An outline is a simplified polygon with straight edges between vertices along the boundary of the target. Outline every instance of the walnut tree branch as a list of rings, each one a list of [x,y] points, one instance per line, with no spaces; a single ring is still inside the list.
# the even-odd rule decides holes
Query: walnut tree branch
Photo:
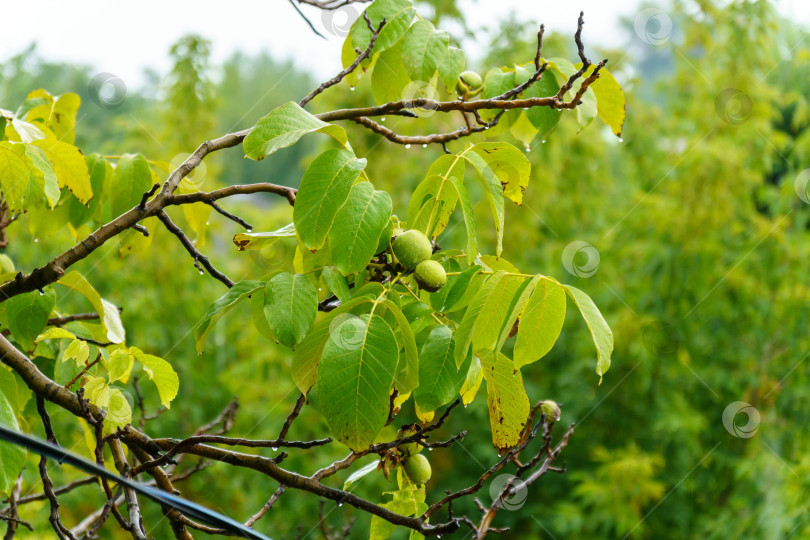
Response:
[[[368,27],[372,32],[369,44],[364,51],[360,53],[352,63],[331,79],[324,82],[299,102],[299,106],[303,107],[318,95],[328,88],[337,84],[358,67],[360,63],[369,57],[380,32],[386,23],[385,19],[381,20],[376,30],[367,15],[364,11],[363,17]]]

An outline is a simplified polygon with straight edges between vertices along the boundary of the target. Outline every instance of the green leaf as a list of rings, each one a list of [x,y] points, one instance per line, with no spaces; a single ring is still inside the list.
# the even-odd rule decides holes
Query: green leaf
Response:
[[[563,115],[559,110],[548,107],[531,107],[526,113],[526,117],[538,131],[539,136],[544,139],[554,130]],[[536,82],[527,89],[524,94],[526,98],[535,97],[550,97],[556,95],[560,88],[561,84],[557,79],[553,70],[548,70],[542,76],[540,80]]]
[[[422,411],[433,411],[451,401],[455,398],[465,382],[471,359],[471,355],[467,356],[461,367],[457,369],[453,355],[455,348],[455,342],[450,328],[440,324],[432,330],[426,342],[422,348],[419,359],[419,383],[414,392],[415,399],[418,406]]]
[[[463,308],[469,304],[470,300],[474,297],[477,290],[474,286],[474,278],[482,271],[482,267],[477,265],[473,265],[457,276],[451,276],[448,280],[448,286],[449,290],[444,302],[439,311],[446,312],[452,312]]]
[[[354,183],[366,165],[366,160],[356,158],[353,152],[343,149],[330,149],[317,156],[306,170],[297,193],[293,214],[294,225],[300,239],[310,250],[316,250],[322,247],[338,210],[346,201]]]
[[[344,276],[363,270],[374,255],[380,236],[386,229],[390,219],[392,207],[391,197],[384,191],[375,191],[371,182],[360,182],[352,187],[345,204],[338,210],[329,233],[329,242],[334,265]]]
[[[9,210],[14,213],[21,212],[31,205],[38,202],[25,200],[29,184],[37,185],[42,174],[34,165],[30,157],[26,152],[25,144],[18,144],[2,140],[0,144],[0,186],[3,192],[3,196],[9,205]],[[44,186],[44,178],[41,182]]]
[[[375,30],[384,18],[387,22],[380,32],[373,48],[373,54],[383,51],[392,46],[400,40],[409,27],[415,13],[412,3],[408,0],[375,0],[365,11]],[[358,48],[362,51],[366,49],[370,41],[372,34],[363,16],[359,16],[354,23],[347,38],[352,43],[350,49]],[[344,57],[344,67],[348,66],[356,57],[356,53],[347,61]]]
[[[86,366],[90,352],[88,343],[80,339],[75,339],[66,348],[62,357],[62,362],[74,361],[78,367],[82,367]]]
[[[289,102],[275,109],[258,121],[243,141],[243,149],[247,157],[256,160],[261,160],[278,150],[295,144],[300,138],[309,133],[320,132],[331,136],[348,148],[348,141],[346,133],[342,127],[322,121],[302,108],[294,102]]]
[[[422,19],[413,24],[407,31],[402,40],[402,56],[405,67],[412,80],[429,82],[443,60],[449,45],[449,36],[446,32],[437,30],[429,21]]]
[[[493,98],[502,94],[516,86],[516,77],[514,71],[500,68],[493,68],[488,71],[484,78],[484,86],[481,95],[481,99],[488,99]],[[491,137],[500,134],[500,130],[509,127],[513,120],[511,112],[507,112],[502,115],[498,125],[488,131],[486,136]],[[483,110],[479,113],[483,120],[490,121],[501,111],[488,110]]]
[[[597,352],[597,361],[596,372],[600,377],[600,385],[603,376],[610,367],[611,359],[611,355],[614,347],[613,334],[611,330],[600,312],[590,297],[579,289],[568,285],[562,285],[577,306],[592,336]]]
[[[580,104],[576,108],[577,120],[581,128],[583,128],[589,125],[597,115],[598,109],[597,99],[592,89],[589,86],[583,95],[582,95]]]
[[[145,192],[149,191],[152,185],[152,177],[148,162],[142,154],[124,154],[118,160],[109,186],[109,190],[105,190],[110,206],[112,217],[116,217],[128,211],[140,203]]]
[[[487,381],[488,405],[493,444],[500,454],[519,443],[530,410],[530,403],[524,387],[520,371],[514,369],[512,360],[500,353],[489,351],[480,356],[484,377]]]
[[[510,134],[523,144],[527,151],[530,150],[530,146],[537,135],[538,131],[527,118],[526,111],[521,111],[520,113],[510,127]]]
[[[540,359],[550,351],[560,334],[565,318],[566,305],[564,288],[558,283],[548,278],[543,278],[536,286],[521,316],[514,351],[514,364],[516,369]]]
[[[466,253],[468,263],[472,263],[476,256],[478,255],[476,226],[472,203],[462,180],[452,177],[451,184],[455,189],[461,205],[462,212],[467,234]]]
[[[505,212],[504,214],[504,190],[498,178],[488,164],[478,153],[466,151],[462,154],[473,166],[477,170],[484,185],[484,193],[490,205],[494,220],[496,235],[496,255],[500,255],[502,251]]]
[[[266,283],[262,281],[240,281],[230,288],[227,293],[214,302],[195,329],[195,333],[196,349],[198,354],[202,354],[206,338],[214,324],[240,301],[249,296],[257,290],[265,287]]]
[[[317,293],[314,287],[306,275],[285,273],[278,274],[266,283],[264,314],[277,340],[288,347],[293,347],[302,341],[314,323],[318,307]]]
[[[332,330],[323,350],[323,355],[318,367],[318,384],[319,400],[323,414],[335,438],[358,452],[368,447],[385,424],[388,414],[389,398],[399,358],[398,346],[393,331],[381,317],[374,315],[348,318]]]
[[[40,199],[44,196],[47,201],[50,208],[54,207],[60,198],[61,194],[57,177],[52,165],[43,149],[32,145],[26,145],[26,154],[41,174],[33,174],[27,189],[25,197],[28,202],[32,203]]]
[[[33,393],[14,371],[3,364],[0,368],[0,395],[5,395],[6,398],[17,416],[22,416],[26,404],[32,397]]]
[[[530,298],[537,284],[543,277],[539,275],[535,275],[532,279],[523,281],[519,286],[511,301],[508,313],[502,324],[498,339],[495,346],[495,351],[500,351],[512,332],[515,324]]]
[[[489,293],[475,322],[475,329],[472,335],[472,349],[474,353],[489,350],[497,350],[497,345],[515,303],[527,282],[525,278],[507,274],[501,279]]]
[[[90,284],[84,276],[77,271],[70,271],[57,281],[57,284],[67,287],[81,294],[87,298],[100,316],[102,316],[102,323],[107,331],[106,336],[109,341],[113,343],[123,343],[125,340],[125,331],[122,324],[118,308],[108,301],[102,298],[92,285]]]
[[[81,203],[87,204],[93,196],[92,188],[86,161],[80,150],[71,144],[51,139],[40,139],[29,143],[42,149],[53,166],[60,187],[67,187]]]
[[[240,251],[255,249],[261,249],[273,244],[281,238],[287,238],[296,237],[296,230],[294,224],[291,223],[273,232],[247,233],[239,233],[234,236],[233,241],[238,247]]]
[[[48,288],[43,295],[36,291],[12,297],[5,302],[7,324],[13,338],[26,352],[34,349],[34,339],[45,329],[49,316],[55,305],[56,295],[52,288]]]
[[[255,327],[259,332],[263,336],[269,340],[275,342],[275,336],[270,326],[264,313],[264,305],[265,301],[264,294],[255,294],[251,296],[250,304],[251,318]]]
[[[506,70],[499,68],[492,68],[486,74],[484,80],[484,86],[482,92],[482,98],[487,99],[498,96],[506,92],[516,86],[516,73],[512,70]]]
[[[343,488],[344,491],[352,491],[350,490],[360,482],[363,478],[377,470],[379,461],[375,460],[366,465],[360,469],[351,474],[344,483]]]
[[[371,89],[376,103],[381,104],[402,99],[404,90],[411,82],[402,60],[401,51],[401,41],[393,46],[380,53],[375,63],[371,78]]]
[[[144,371],[157,388],[162,405],[167,408],[170,408],[172,400],[176,397],[179,387],[179,379],[175,371],[169,362],[159,357],[143,353],[141,350],[135,347],[131,347],[130,351],[135,357],[141,365]]]
[[[94,196],[87,207],[83,205],[76,199],[71,201],[71,217],[77,209],[83,213],[82,209],[86,208],[89,209],[91,217],[100,222],[105,222],[115,217],[110,215],[110,201],[105,189],[109,189],[115,171],[111,164],[105,159],[98,154],[89,154],[86,159]],[[82,216],[77,216],[83,222]]]
[[[446,50],[443,58],[438,67],[440,77],[448,92],[454,93],[457,82],[460,75],[464,70],[466,66],[466,58],[464,52],[458,48],[450,46]]]
[[[375,302],[376,298],[361,295],[351,299],[329,313],[316,324],[306,337],[294,350],[291,371],[294,382],[301,392],[307,394],[316,381],[318,365],[325,345],[330,335],[332,323],[344,321],[345,317],[338,317],[363,304]]]
[[[476,144],[468,149],[474,152],[484,160],[503,187],[504,195],[518,205],[522,205],[523,192],[529,184],[531,168],[531,164],[525,154],[513,145],[503,142],[489,142]]]
[[[457,192],[452,185],[452,177],[463,182],[465,171],[465,163],[461,156],[452,154],[445,154],[440,157],[429,167],[425,179],[418,185],[411,198],[408,209],[407,220],[409,228],[422,230],[427,236],[436,237],[445,229],[458,200]]]
[[[467,356],[469,350],[472,345],[474,336],[481,330],[478,319],[492,292],[499,287],[500,282],[504,279],[506,273],[502,271],[498,271],[491,275],[483,284],[465,312],[461,322],[458,327],[455,336],[456,344],[454,355],[457,367],[460,367]],[[486,314],[483,318],[487,318]]]
[[[343,303],[347,301],[351,298],[351,294],[347,278],[342,275],[339,271],[332,266],[326,266],[322,272],[322,277],[325,284],[330,291]]]
[[[386,299],[379,304],[390,310],[396,321],[396,329],[400,332],[404,346],[405,356],[405,366],[398,366],[399,375],[396,380],[398,392],[402,395],[408,393],[418,386],[419,382],[419,357],[414,334],[409,321],[400,308],[395,305],[390,299]]]
[[[0,444],[0,493],[10,495],[12,489],[16,482],[17,477],[24,465],[26,453],[25,449],[17,445],[2,441]],[[15,413],[9,401],[2,391],[0,394],[0,424],[19,433],[19,427]]]

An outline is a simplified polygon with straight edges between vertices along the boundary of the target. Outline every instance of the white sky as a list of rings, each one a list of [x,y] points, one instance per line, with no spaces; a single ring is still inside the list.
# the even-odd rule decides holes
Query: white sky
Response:
[[[111,2],[107,0],[38,0],[36,24],[4,24],[0,44],[0,63],[36,40],[39,53],[48,60],[87,63],[100,72],[111,72],[122,78],[128,86],[136,88],[142,84],[144,68],[149,67],[163,74],[169,69],[168,48],[182,34],[193,32],[212,40],[214,60],[220,61],[238,49],[250,54],[266,50],[279,59],[291,58],[299,68],[310,70],[319,78],[329,77],[339,69],[342,38],[330,36],[329,41],[314,36],[287,0],[256,0],[229,2],[218,0],[140,0],[136,2]],[[519,16],[544,22],[547,30],[573,34],[579,10],[586,11],[585,39],[585,45],[618,46],[626,39],[626,34],[618,31],[620,16],[635,18],[640,0],[570,0],[563,2],[544,0],[462,0],[471,28],[483,27],[513,9]],[[7,22],[30,20],[31,9],[30,3],[4,0],[0,3],[0,18]],[[810,25],[810,3],[806,0],[779,0],[779,12]],[[304,10],[318,27],[323,30],[320,10],[304,6]],[[471,57],[477,56],[476,43],[463,43]]]

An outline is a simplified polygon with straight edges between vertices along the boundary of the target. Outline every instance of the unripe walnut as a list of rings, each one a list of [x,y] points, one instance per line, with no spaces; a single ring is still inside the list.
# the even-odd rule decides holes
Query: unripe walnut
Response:
[[[430,292],[435,292],[441,289],[447,282],[447,278],[445,270],[439,262],[431,260],[426,260],[418,264],[414,272],[414,276],[420,288]]]
[[[427,458],[419,453],[406,459],[403,466],[406,475],[413,483],[418,485],[426,483],[430,479],[432,472],[430,464]]]
[[[456,87],[457,92],[461,95],[473,96],[479,93],[483,88],[483,81],[481,75],[474,71],[465,71],[460,74]]]
[[[561,410],[558,404],[553,401],[547,400],[542,403],[541,408],[541,412],[545,414],[547,422],[557,422],[560,418],[561,414]]]
[[[432,243],[423,233],[417,230],[408,230],[399,235],[394,239],[393,246],[393,251],[395,256],[404,267],[410,270],[417,266],[421,262],[429,258],[432,254]]]
[[[405,443],[398,446],[399,451],[405,456],[410,456],[418,454],[424,448],[419,443],[415,442],[411,442],[409,443]]]

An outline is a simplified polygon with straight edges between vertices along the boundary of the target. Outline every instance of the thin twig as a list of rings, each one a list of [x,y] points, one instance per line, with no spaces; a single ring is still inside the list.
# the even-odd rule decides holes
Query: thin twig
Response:
[[[286,490],[286,486],[282,484],[278,488],[260,510],[245,522],[245,526],[251,527],[268,512],[284,492]]]
[[[49,502],[50,506],[49,522],[60,539],[77,540],[70,531],[61,521],[59,517],[59,503],[53,489],[53,483],[48,473],[47,466],[47,458],[42,456],[39,463],[39,471],[42,482],[44,492]],[[46,435],[47,441],[52,444],[58,445],[45,404],[43,397],[36,395],[36,402],[37,410],[40,416]]]
[[[313,33],[324,39],[328,39],[316,29],[312,23],[300,9],[296,4],[294,0],[289,0],[291,4],[297,12],[304,20],[307,24]]]
[[[208,271],[210,275],[224,284],[229,288],[233,286],[234,282],[224,274],[215,268],[206,256],[199,252],[191,241],[183,232],[171,219],[165,211],[163,209],[156,214],[158,218],[170,232],[174,234],[192,257],[195,265],[202,274],[203,266]]]
[[[379,34],[386,23],[385,19],[381,20],[378,27],[375,30],[367,14],[364,11],[363,17],[372,33],[369,44],[364,51],[359,54],[353,62],[334,77],[323,83],[300,101],[299,106],[303,107],[315,97],[328,88],[337,84],[342,81],[345,77],[356,69],[360,63],[369,57]]]

